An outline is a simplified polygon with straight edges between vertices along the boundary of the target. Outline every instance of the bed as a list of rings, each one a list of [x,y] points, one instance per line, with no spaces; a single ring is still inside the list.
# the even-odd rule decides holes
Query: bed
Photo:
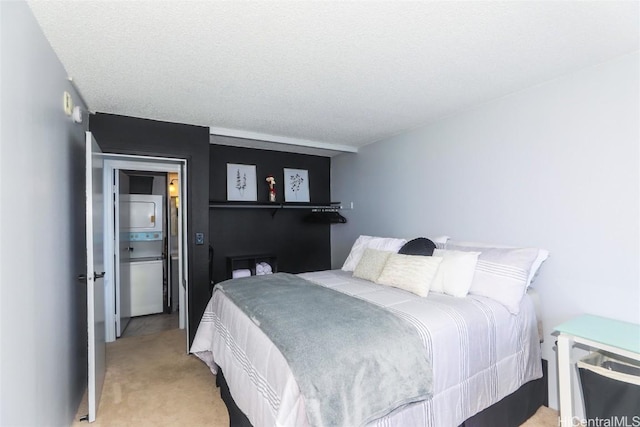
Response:
[[[381,285],[355,277],[349,271],[332,270],[302,274],[298,276],[313,283],[387,309],[407,320],[419,330],[432,363],[433,375],[432,397],[397,408],[384,416],[366,423],[378,426],[458,426],[476,414],[493,405],[531,381],[542,377],[538,325],[532,300],[527,295],[521,300],[519,314],[511,314],[503,304],[483,296],[469,295],[465,298],[457,298],[444,294],[433,293],[424,298],[402,289]],[[225,383],[235,404],[253,426],[309,426],[303,396],[286,359],[255,322],[233,303],[218,286],[214,291],[197,332],[191,351],[206,363],[214,374],[224,372]]]

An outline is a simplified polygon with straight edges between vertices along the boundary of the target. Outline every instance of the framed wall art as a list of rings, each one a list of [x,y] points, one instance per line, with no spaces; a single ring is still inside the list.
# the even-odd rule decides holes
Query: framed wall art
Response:
[[[233,164],[228,162],[227,167],[227,201],[257,201],[257,192],[256,169],[256,165]]]
[[[294,169],[284,168],[284,190],[285,202],[310,202],[308,170]]]

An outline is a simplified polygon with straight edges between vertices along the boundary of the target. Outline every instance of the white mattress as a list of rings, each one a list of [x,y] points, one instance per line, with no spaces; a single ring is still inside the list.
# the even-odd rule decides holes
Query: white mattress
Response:
[[[453,427],[516,390],[524,383],[542,376],[539,341],[534,307],[528,295],[523,300],[519,315],[511,315],[504,306],[488,298],[477,296],[458,298],[432,293],[425,299],[405,291],[352,277],[351,273],[338,270],[304,273],[299,276],[319,284],[390,309],[416,327],[432,360],[434,396],[430,399],[400,408],[388,416],[370,423],[370,425]],[[221,292],[214,291],[197,332],[191,350],[209,366],[215,375],[218,365],[224,372],[232,397],[255,427],[272,426],[308,426],[302,395],[284,357],[256,325]]]

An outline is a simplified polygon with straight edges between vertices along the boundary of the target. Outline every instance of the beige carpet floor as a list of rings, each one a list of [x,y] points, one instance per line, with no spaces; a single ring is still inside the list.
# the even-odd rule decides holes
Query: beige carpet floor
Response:
[[[132,426],[140,427],[153,426],[228,426],[229,422],[226,408],[220,397],[219,389],[215,385],[215,378],[205,364],[195,357],[185,353],[185,338],[183,330],[174,329],[169,331],[148,335],[123,338],[107,345],[107,368],[103,390],[96,420],[91,427]],[[88,427],[87,422],[74,422],[73,427]],[[83,404],[78,413],[80,417],[87,413]]]
[[[123,338],[107,345],[107,369],[104,386],[96,421],[91,427],[116,427],[174,426],[197,427],[201,426],[220,427],[229,427],[229,422],[227,410],[220,397],[219,389],[215,388],[215,379],[205,364],[195,357],[185,354],[185,340],[184,331],[177,329],[150,335]],[[557,427],[557,411],[543,407],[521,427]],[[78,412],[78,418],[86,414],[86,404],[82,404]],[[72,427],[87,427],[88,423],[76,421]]]

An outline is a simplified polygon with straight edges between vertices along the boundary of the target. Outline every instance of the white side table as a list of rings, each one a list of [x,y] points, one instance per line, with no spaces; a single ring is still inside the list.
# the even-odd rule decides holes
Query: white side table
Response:
[[[573,419],[574,415],[573,406],[572,373],[575,363],[571,357],[571,351],[576,344],[580,344],[594,350],[601,350],[640,361],[640,325],[591,315],[581,315],[557,326],[553,329],[557,332],[557,357],[559,392],[559,402],[561,426],[566,427],[573,426]]]

